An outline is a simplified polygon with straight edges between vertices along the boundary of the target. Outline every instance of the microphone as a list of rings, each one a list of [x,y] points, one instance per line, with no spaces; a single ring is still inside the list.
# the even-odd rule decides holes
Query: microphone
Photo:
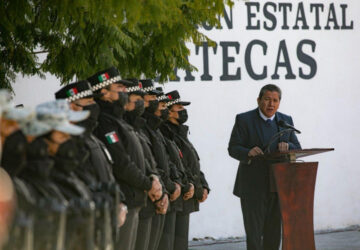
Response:
[[[284,128],[288,128],[293,130],[299,134],[302,132],[298,130],[293,126],[282,120],[281,119],[278,123],[279,126]]]

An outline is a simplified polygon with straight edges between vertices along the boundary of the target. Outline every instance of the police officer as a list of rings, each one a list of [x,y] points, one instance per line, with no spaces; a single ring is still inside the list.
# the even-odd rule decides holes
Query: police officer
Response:
[[[59,186],[62,193],[69,202],[69,207],[67,215],[67,221],[65,247],[67,249],[94,249],[94,235],[95,205],[92,199],[92,195],[90,190],[82,180],[75,174],[75,169],[82,165],[83,157],[79,154],[76,142],[71,136],[78,136],[84,132],[84,128],[75,125],[69,122],[79,122],[85,120],[89,115],[89,111],[71,111],[67,100],[55,100],[57,101],[48,102],[37,106],[38,119],[52,127],[52,132],[45,136],[45,140],[49,146],[49,152],[51,156],[55,161],[55,165],[51,172],[51,179]]]
[[[21,171],[20,176],[26,183],[32,195],[36,202],[36,209],[34,209],[34,232],[33,249],[43,250],[48,249],[60,250],[64,249],[66,224],[66,214],[68,203],[58,186],[50,180],[50,173],[54,165],[54,160],[50,158],[48,145],[44,139],[44,135],[50,133],[52,127],[38,120],[34,111],[32,116],[20,122],[20,126],[27,139],[28,144],[26,156],[27,156],[27,164],[23,171]]]
[[[174,249],[179,250],[183,250],[188,248],[189,213],[199,211],[199,202],[204,202],[207,198],[210,189],[205,179],[204,175],[200,170],[200,160],[197,152],[188,138],[188,126],[184,125],[188,118],[187,111],[184,106],[190,105],[190,102],[181,101],[178,91],[173,91],[166,94],[170,100],[167,104],[169,111],[169,117],[166,123],[167,127],[173,134],[174,140],[179,148],[181,153],[183,166],[185,167],[189,180],[194,186],[194,192],[193,197],[189,196],[192,194],[186,194],[182,197],[186,200],[183,205],[183,211],[177,213],[175,235],[175,245]]]
[[[9,92],[5,90],[0,90],[0,106],[2,114],[1,124],[0,128],[1,142],[3,150],[1,161],[1,165],[9,174],[13,180],[15,189],[18,199],[17,209],[16,209],[14,222],[10,230],[9,240],[4,249],[32,249],[33,246],[29,240],[33,238],[33,227],[34,217],[33,213],[36,202],[27,185],[19,176],[21,172],[26,166],[26,151],[27,143],[26,138],[20,128],[19,122],[29,116],[30,114],[29,110],[16,109],[11,101],[11,96]]]
[[[128,100],[128,96],[126,92],[126,86],[131,86],[132,82],[121,80],[118,70],[113,67],[97,73],[90,77],[88,80],[92,86],[92,90],[96,93],[100,93],[103,95],[95,100],[100,106],[99,124],[95,131],[95,135],[106,144],[114,162],[113,167],[114,175],[121,188],[125,195],[127,204],[129,211],[124,225],[120,230],[120,236],[117,245],[117,249],[133,250],[135,246],[140,209],[146,205],[146,193],[152,201],[158,200],[162,195],[162,187],[160,183],[159,178],[154,175],[146,175],[145,169],[143,152],[141,146],[134,143],[137,136],[133,128],[124,121],[123,117],[125,110],[125,105]]]
[[[85,120],[76,124],[85,128],[84,134],[77,139],[79,149],[85,153],[90,153],[90,156],[85,163],[75,170],[80,178],[90,187],[98,210],[96,222],[96,245],[101,249],[114,249],[113,236],[116,240],[118,236],[118,229],[125,221],[127,209],[126,205],[122,203],[125,198],[121,191],[119,186],[115,181],[112,171],[112,167],[113,161],[109,152],[103,143],[92,134],[98,123],[98,118],[100,111],[98,104],[94,101],[94,97],[100,97],[102,94],[94,94],[91,89],[90,83],[85,80],[72,83],[65,86],[55,93],[56,99],[64,99],[68,101],[72,110],[76,111],[89,110],[91,115]]]

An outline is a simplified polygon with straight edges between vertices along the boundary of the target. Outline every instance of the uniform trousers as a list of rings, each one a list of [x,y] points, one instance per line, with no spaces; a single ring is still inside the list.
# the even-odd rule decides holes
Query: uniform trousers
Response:
[[[165,220],[165,215],[162,215],[156,214],[153,218],[152,220],[150,240],[148,250],[157,250],[163,231]]]
[[[154,216],[150,217],[144,218],[139,219],[139,224],[137,232],[136,243],[135,250],[148,250],[150,239],[151,241],[150,236],[151,232],[152,220]]]
[[[124,224],[120,229],[118,242],[117,240],[116,245],[116,249],[119,250],[134,250],[135,248],[135,244],[137,236],[137,232],[139,221],[139,212],[141,208],[142,207],[135,207],[137,208],[132,208],[128,210],[128,213]]]
[[[241,204],[246,235],[247,250],[278,250],[280,246],[281,238],[281,217],[278,197],[276,193],[269,193],[262,197],[241,197]]]
[[[190,216],[189,213],[177,212],[176,214],[175,231],[175,235],[174,250],[188,250],[188,244],[189,224],[189,220]]]
[[[164,226],[162,235],[157,250],[173,250],[174,248],[175,234],[176,211],[171,211],[166,214]]]

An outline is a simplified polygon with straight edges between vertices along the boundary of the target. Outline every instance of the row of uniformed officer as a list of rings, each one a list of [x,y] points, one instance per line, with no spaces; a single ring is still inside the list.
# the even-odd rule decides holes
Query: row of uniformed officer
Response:
[[[57,99],[66,99],[39,105],[36,109],[35,115],[19,115],[19,109],[10,109],[5,114],[9,116],[7,127],[13,122],[21,125],[10,133],[3,129],[9,135],[3,136],[4,148],[2,165],[13,177],[21,202],[18,207],[15,218],[16,222],[11,231],[8,249],[33,249],[77,249],[188,249],[189,214],[199,209],[198,203],[205,201],[209,192],[209,187],[200,169],[199,158],[195,149],[187,137],[187,128],[184,124],[188,118],[185,107],[191,103],[181,101],[177,90],[165,95],[161,89],[156,89],[151,80],[121,79],[118,70],[113,67],[97,73],[86,80],[73,83],[62,88],[55,95]],[[125,219],[124,226],[119,227]]]
[[[105,143],[114,161],[113,170],[117,181],[125,194],[129,212],[125,225],[121,229],[117,249],[187,249],[189,221],[189,214],[198,210],[198,202],[206,200],[209,188],[200,169],[199,159],[194,148],[187,138],[184,115],[186,111],[183,106],[190,104],[181,101],[177,91],[165,95],[161,90],[155,88],[151,80],[121,79],[116,68],[111,68],[106,70],[99,72],[88,79],[94,92],[101,95],[96,101],[100,107],[99,123],[94,133]],[[184,131],[178,134],[177,128]],[[167,133],[165,137],[163,133]]]

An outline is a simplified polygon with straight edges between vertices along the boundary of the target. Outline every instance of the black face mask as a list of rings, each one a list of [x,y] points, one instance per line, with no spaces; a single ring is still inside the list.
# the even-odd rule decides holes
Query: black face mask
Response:
[[[117,116],[121,117],[124,113],[125,112],[124,108],[128,101],[128,94],[124,92],[118,92],[119,98],[119,99],[113,102],[114,108],[114,114]]]
[[[10,135],[5,139],[2,156],[1,165],[11,176],[15,176],[21,172],[26,165],[26,151],[27,141],[25,136],[21,130],[17,130]]]
[[[153,100],[149,101],[149,107],[146,108],[146,112],[153,114],[157,111],[159,105],[159,101],[157,100]]]
[[[38,137],[28,145],[27,150],[27,158],[28,162],[27,165],[28,169],[32,171],[33,173],[41,178],[48,178],[52,169],[54,165],[54,162],[50,157],[48,153],[48,146],[43,137]]]
[[[169,116],[169,111],[166,107],[166,109],[161,110],[161,114],[160,118],[164,121],[168,120]]]
[[[184,124],[188,119],[188,116],[187,111],[185,108],[184,110],[178,111],[179,118],[177,119],[180,124]]]
[[[141,116],[144,112],[145,108],[144,107],[144,101],[142,100],[138,100],[135,102],[135,106],[134,110],[130,111],[127,112],[127,116],[131,119],[134,119]]]
[[[98,118],[100,113],[100,109],[99,105],[95,103],[96,104],[86,105],[88,106],[83,106],[83,110],[89,110],[90,112],[90,116],[85,120],[78,123],[76,124],[85,128],[87,132],[91,133],[96,127],[98,123]]]
[[[55,167],[64,171],[68,173],[73,171],[78,167],[80,166],[80,161],[78,158],[78,149],[76,143],[73,139],[70,139],[60,145],[58,150],[54,158],[55,160]]]

